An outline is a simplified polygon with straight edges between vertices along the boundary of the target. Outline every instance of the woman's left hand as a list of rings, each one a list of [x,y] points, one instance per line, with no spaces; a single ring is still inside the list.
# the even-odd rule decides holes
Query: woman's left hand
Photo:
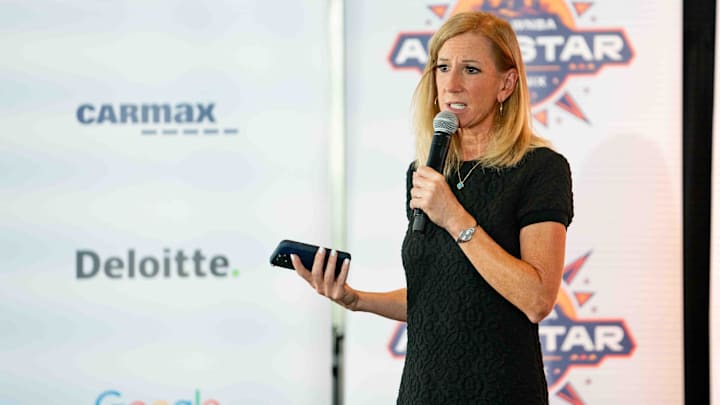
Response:
[[[427,166],[421,166],[413,173],[410,206],[411,209],[418,208],[425,212],[429,219],[437,225],[443,228],[447,229],[451,222],[460,219],[464,214],[468,215],[450,189],[446,179],[442,174]]]

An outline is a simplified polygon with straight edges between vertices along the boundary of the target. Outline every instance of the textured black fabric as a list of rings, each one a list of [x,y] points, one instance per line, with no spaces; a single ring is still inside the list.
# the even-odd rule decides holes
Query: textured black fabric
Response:
[[[407,316],[408,346],[397,404],[487,404],[510,405],[547,404],[548,396],[537,324],[531,323],[523,313],[493,289],[478,273],[449,234],[429,221],[424,234],[412,231],[409,204],[413,165],[407,171],[407,213],[409,222],[402,248],[402,258],[407,280]],[[449,179],[450,186],[462,205],[476,218],[478,223],[498,244],[515,257],[520,257],[519,234],[521,227],[537,222],[554,221],[569,225],[573,215],[570,169],[564,157],[548,148],[531,150],[516,167],[499,170],[476,168],[460,191],[456,190],[457,174]],[[460,174],[465,176],[475,162],[464,162]]]

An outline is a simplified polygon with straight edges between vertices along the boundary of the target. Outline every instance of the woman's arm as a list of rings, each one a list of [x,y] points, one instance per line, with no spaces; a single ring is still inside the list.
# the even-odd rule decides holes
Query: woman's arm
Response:
[[[390,319],[405,322],[407,321],[407,311],[406,288],[381,293],[356,291],[359,296],[357,308],[354,310],[374,313]]]
[[[337,278],[334,278],[336,265],[336,251],[331,251],[331,256],[326,268],[322,268],[327,249],[320,248],[315,256],[311,272],[307,270],[296,255],[291,255],[291,260],[297,274],[309,283],[319,294],[329,298],[338,304],[352,311],[370,312],[384,317],[400,321],[406,321],[407,305],[405,288],[383,293],[359,291],[352,288],[346,282],[349,273],[350,261],[346,259],[341,265],[341,270]]]
[[[531,322],[538,323],[550,313],[556,301],[562,275],[565,253],[566,227],[558,222],[543,222],[526,226],[520,230],[520,241],[521,259],[516,258],[508,253],[493,240],[483,229],[478,226],[472,239],[459,245],[474,267],[493,288],[522,311]],[[467,216],[448,225],[446,229],[455,240],[460,232],[475,225],[475,221],[468,213]]]
[[[478,226],[471,240],[459,245],[474,267],[491,286],[526,315],[530,321],[537,323],[549,314],[555,303],[561,280],[565,251],[566,229],[563,224],[554,222],[542,222],[523,227],[519,235],[521,259],[516,258],[507,252],[492,239],[482,228]],[[422,209],[432,221],[446,230],[453,239],[457,239],[461,231],[477,225],[476,220],[462,206],[450,190],[443,175],[427,167],[420,167],[414,175],[410,207]]]

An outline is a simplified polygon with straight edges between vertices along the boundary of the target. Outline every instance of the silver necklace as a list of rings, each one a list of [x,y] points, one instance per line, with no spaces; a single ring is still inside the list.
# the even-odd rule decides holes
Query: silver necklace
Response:
[[[458,190],[462,190],[465,186],[464,182],[468,179],[470,175],[477,166],[480,165],[481,161],[478,161],[469,171],[465,176],[464,178],[461,177],[459,167],[458,165],[457,172],[459,182],[455,185]]]

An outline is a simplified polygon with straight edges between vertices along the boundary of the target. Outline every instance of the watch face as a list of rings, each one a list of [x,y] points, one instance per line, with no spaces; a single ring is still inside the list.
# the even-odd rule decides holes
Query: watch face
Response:
[[[462,231],[458,238],[458,242],[465,242],[470,240],[475,231],[475,227],[467,229],[466,229]]]

